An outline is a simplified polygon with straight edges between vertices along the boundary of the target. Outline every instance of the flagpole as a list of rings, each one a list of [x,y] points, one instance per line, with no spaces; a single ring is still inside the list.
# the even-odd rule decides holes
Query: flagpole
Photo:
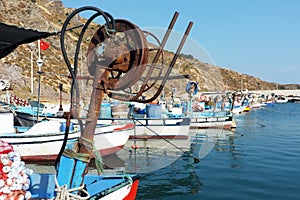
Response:
[[[41,56],[40,53],[40,38],[38,41],[38,58],[39,60]]]
[[[41,90],[40,86],[41,88],[40,84],[42,69],[43,61],[42,61],[40,53],[41,53],[40,50],[41,50],[40,45],[40,40],[38,40],[38,60],[36,61],[39,68],[38,73],[38,100],[37,115],[37,122],[39,121],[39,117],[40,101],[40,94]]]
[[[31,51],[31,94],[33,94],[33,51]]]

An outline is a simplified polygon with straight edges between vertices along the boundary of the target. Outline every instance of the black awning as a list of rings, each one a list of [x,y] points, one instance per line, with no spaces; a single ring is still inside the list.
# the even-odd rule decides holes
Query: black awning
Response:
[[[39,39],[45,38],[55,34],[57,33],[41,32],[30,29],[26,29],[15,26],[9,25],[2,23],[0,23],[0,58],[4,57],[10,53],[21,44],[30,43],[35,41]]]

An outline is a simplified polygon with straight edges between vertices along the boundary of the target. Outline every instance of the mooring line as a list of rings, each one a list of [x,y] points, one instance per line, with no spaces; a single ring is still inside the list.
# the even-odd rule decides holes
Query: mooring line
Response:
[[[133,117],[132,119],[137,122],[141,125],[145,127],[150,131],[156,135],[160,138],[162,139],[173,146],[174,147],[179,150],[183,153],[186,153],[184,154],[188,153],[188,157],[189,156],[193,158],[195,163],[196,163],[200,162],[199,158],[197,158],[191,155],[190,152],[189,152],[182,150],[183,149],[179,147],[168,140],[162,136],[157,133],[146,125],[145,125],[140,121],[137,119]]]

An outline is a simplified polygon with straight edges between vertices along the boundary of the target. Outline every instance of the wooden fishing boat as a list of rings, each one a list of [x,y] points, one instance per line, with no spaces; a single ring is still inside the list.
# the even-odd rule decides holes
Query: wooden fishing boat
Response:
[[[288,102],[292,102],[299,103],[300,101],[300,96],[294,95],[288,95],[287,98],[288,98]]]
[[[251,109],[251,107],[252,106],[248,105],[244,108],[243,112],[249,112]]]
[[[234,124],[234,120],[232,114],[225,112],[220,112],[222,111],[218,112],[196,112],[192,113],[191,118],[190,128],[193,129],[207,129],[211,128],[224,129],[228,129],[232,128],[235,123]]]
[[[190,118],[186,117],[181,118],[136,118],[134,119],[135,123],[135,132],[129,137],[132,139],[158,139],[162,138],[177,139],[184,139],[188,138],[188,134],[190,127]]]
[[[191,119],[190,125],[190,129],[229,129],[236,126],[233,119],[232,111],[233,103],[235,100],[234,94],[232,97],[229,97],[225,90],[220,93],[207,93],[206,95],[202,94],[199,98],[196,98],[196,101],[191,100],[193,96],[197,95],[198,89],[197,83],[193,82],[189,82],[186,87],[186,91],[189,95],[189,102],[187,102],[187,114]],[[194,85],[192,89],[189,86]]]
[[[118,122],[116,123],[122,122],[124,123],[130,121],[134,123],[134,131],[131,131],[130,139],[159,139],[163,138],[176,139],[184,139],[188,138],[188,134],[190,126],[190,121],[191,121],[189,117],[169,118],[151,118],[135,117],[131,119],[125,118],[99,118],[97,122],[99,124],[109,124],[113,122]]]
[[[276,99],[275,100],[276,103],[287,103],[289,99],[284,95],[278,95]]]
[[[22,153],[22,159],[28,161],[40,162],[47,161],[54,161],[57,156],[64,139],[65,124],[61,122],[52,120],[40,122],[29,128],[27,127],[17,127],[13,126],[13,113],[0,113],[1,123],[0,121],[1,127],[6,127],[0,131],[0,136],[1,140],[5,141],[12,145],[16,151]],[[133,134],[134,126],[133,122],[127,121],[118,123],[97,125],[95,131],[94,139],[95,143],[95,147],[100,153],[103,156],[115,153],[122,149],[128,140],[129,136]],[[68,140],[78,140],[81,133],[78,125],[74,124],[73,123],[69,133]]]
[[[94,199],[115,200],[119,199],[126,200],[134,200],[137,192],[139,180],[139,175],[134,174],[130,175],[97,175],[87,174],[84,178],[85,191],[88,191],[88,196],[85,196],[85,199]],[[55,197],[55,191],[61,191],[64,189],[58,189],[58,184],[55,175],[51,174],[32,174],[30,177],[31,186],[29,191],[31,192],[32,196],[31,200],[52,199]],[[76,190],[81,192],[82,190]]]

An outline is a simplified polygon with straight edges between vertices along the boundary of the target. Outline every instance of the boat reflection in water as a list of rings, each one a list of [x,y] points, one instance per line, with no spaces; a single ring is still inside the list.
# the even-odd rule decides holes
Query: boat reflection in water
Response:
[[[227,141],[231,140],[232,136],[235,134],[234,130],[230,131],[231,130],[221,129],[205,129],[200,130],[190,130],[189,135],[190,133],[191,146],[190,150],[193,157],[196,157],[200,159],[200,160],[205,158],[214,148],[219,149],[225,141],[226,144],[228,142]]]
[[[123,149],[116,153],[117,157],[124,161],[122,166],[118,166],[121,171],[125,171],[139,173],[144,173],[161,169],[169,165],[175,161],[185,153],[189,151],[190,143],[189,139],[176,139],[172,140],[162,139],[130,139],[127,143]],[[116,158],[110,155],[111,159],[105,156],[104,162],[105,166],[112,167],[116,166]]]
[[[106,167],[112,169],[123,171],[138,173],[147,173],[153,171],[159,170],[170,165],[181,157],[184,156],[192,162],[198,162],[208,156],[211,151],[216,148],[220,149],[222,145],[222,142],[228,142],[234,133],[235,132],[222,129],[198,129],[189,131],[189,137],[185,139],[167,139],[163,138],[159,139],[130,139],[122,150],[121,150],[114,155],[104,157],[103,161]]]

